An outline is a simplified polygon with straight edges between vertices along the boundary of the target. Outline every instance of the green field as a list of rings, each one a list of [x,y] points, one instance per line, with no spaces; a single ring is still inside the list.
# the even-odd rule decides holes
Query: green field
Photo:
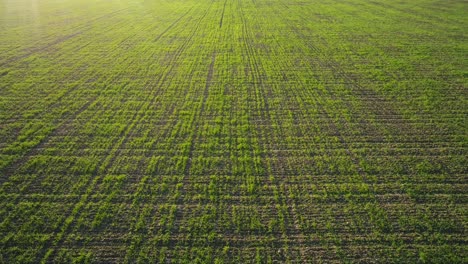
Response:
[[[398,263],[468,263],[468,80],[468,2],[464,0],[31,0],[0,0],[0,263]]]

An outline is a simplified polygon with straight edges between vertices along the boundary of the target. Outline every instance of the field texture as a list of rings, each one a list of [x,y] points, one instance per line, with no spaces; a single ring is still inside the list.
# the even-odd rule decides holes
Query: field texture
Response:
[[[203,263],[332,263],[336,262],[389,263],[468,263],[468,135],[467,131],[468,3],[463,0],[151,0],[0,0],[0,263],[120,263],[124,262]]]

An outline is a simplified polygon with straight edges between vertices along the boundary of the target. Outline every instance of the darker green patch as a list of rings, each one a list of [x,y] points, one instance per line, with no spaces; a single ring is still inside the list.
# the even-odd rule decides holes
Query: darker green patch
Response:
[[[0,73],[0,77],[6,76],[9,72],[10,71],[1,71]]]

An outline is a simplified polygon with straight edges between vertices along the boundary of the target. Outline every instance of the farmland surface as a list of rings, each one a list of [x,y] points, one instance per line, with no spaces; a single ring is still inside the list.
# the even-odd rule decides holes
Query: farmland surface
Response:
[[[463,0],[123,0],[0,0],[0,263],[274,263],[338,263],[347,262],[380,263],[468,263],[468,139],[467,135],[468,3]]]

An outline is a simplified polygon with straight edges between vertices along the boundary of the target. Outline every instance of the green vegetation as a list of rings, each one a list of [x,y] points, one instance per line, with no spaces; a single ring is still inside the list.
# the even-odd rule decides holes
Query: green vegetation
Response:
[[[0,263],[306,263],[329,262],[396,263],[467,263],[468,187],[467,88],[468,16],[466,0],[374,0],[40,0],[0,1]]]

